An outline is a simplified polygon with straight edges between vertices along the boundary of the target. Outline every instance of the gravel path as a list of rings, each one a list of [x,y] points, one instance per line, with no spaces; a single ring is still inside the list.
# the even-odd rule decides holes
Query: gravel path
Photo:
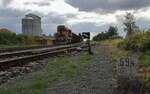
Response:
[[[107,55],[106,52],[107,53],[105,49],[103,47],[103,50],[99,53],[95,54],[95,55],[97,58],[91,62],[91,65],[87,70],[76,77],[72,79],[67,79],[63,81],[59,82],[59,83],[52,86],[49,86],[46,91],[45,94],[112,94],[113,90],[111,84],[113,77],[113,66],[110,62],[109,58],[105,58]],[[105,53],[105,57],[103,54],[103,53]],[[106,59],[104,61],[104,58]]]

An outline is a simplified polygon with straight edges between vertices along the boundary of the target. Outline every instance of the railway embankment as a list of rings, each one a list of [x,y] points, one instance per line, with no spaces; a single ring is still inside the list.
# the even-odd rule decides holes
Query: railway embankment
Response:
[[[133,72],[128,75],[129,76],[125,78],[121,78],[121,79],[116,77],[117,80],[113,82],[116,84],[114,85],[115,89],[115,94],[149,94],[150,92],[150,65],[149,67],[150,61],[149,54],[147,53],[138,52],[130,50],[125,50],[121,48],[118,47],[118,43],[119,44],[125,40],[121,40],[115,39],[117,40],[110,40],[102,41],[101,44],[104,45],[105,45],[106,49],[108,49],[110,53],[109,56],[111,56],[113,65],[116,65],[115,72],[117,76],[117,66],[119,62],[118,63],[118,58],[121,56],[126,57],[130,57],[128,58],[134,57],[136,58],[136,62],[133,61],[129,62],[131,60],[121,61],[126,62],[130,64],[125,64],[123,65],[128,66],[127,70],[125,70],[126,73],[130,71],[129,70]],[[135,64],[132,64],[133,62],[136,63],[136,67],[131,67]],[[136,76],[136,77],[133,76],[137,75]],[[131,64],[132,66],[129,65]],[[122,68],[121,70],[123,70]]]
[[[138,83],[136,82],[139,86],[139,84],[143,87],[135,87],[130,90],[130,85],[134,85],[135,80],[131,80],[128,84],[128,80],[124,79],[122,79],[118,80],[116,76],[116,65],[118,56],[125,55],[129,54],[128,53],[128,52],[121,50],[120,50],[114,46],[116,42],[110,42],[113,44],[111,44],[106,41],[98,45],[93,48],[94,54],[95,55],[89,55],[85,52],[78,53],[74,52],[72,53],[67,55],[49,59],[41,62],[42,66],[37,70],[19,77],[18,77],[11,81],[5,84],[0,87],[0,94],[53,94],[149,94],[147,90],[148,90],[143,81],[141,85],[141,82]],[[118,83],[118,81],[124,82],[122,84]],[[142,90],[142,92],[138,92],[138,90]],[[140,73],[139,70],[138,73]]]
[[[41,49],[29,50],[21,52],[13,52],[0,54],[0,84],[6,83],[11,80],[16,78],[16,77],[26,73],[29,73],[40,68],[42,64],[43,65],[44,65],[43,62],[44,61],[50,58],[58,57],[68,55],[66,54],[70,55],[70,53],[74,53],[78,52],[77,47],[80,47],[84,49],[84,46],[86,49],[86,47],[83,43],[83,45],[76,44],[72,44],[72,46],[70,45],[65,45],[54,47],[45,48]],[[48,62],[47,60],[46,63]]]
[[[99,45],[98,46],[93,48],[95,54],[92,56],[84,52],[78,53],[73,53],[67,56],[53,58],[49,60],[48,60],[44,62],[49,62],[45,65],[39,70],[35,72],[27,74],[21,77],[19,77],[10,82],[5,84],[0,87],[0,94],[16,94],[14,93],[23,94],[25,93],[30,94],[67,94],[67,93],[74,94],[99,94],[97,93],[104,94],[109,94],[113,91],[112,86],[113,74],[113,65],[111,64],[111,60],[108,55],[109,52],[103,47]]]

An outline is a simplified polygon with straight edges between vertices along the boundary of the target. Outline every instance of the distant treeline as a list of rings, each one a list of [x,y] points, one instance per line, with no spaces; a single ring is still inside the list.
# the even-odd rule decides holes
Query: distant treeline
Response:
[[[36,39],[38,39],[38,37],[35,37],[30,35],[18,34],[11,32],[0,32],[0,45],[28,45],[37,44]]]
[[[101,41],[109,39],[122,39],[121,35],[120,37],[118,33],[118,28],[113,26],[110,26],[108,30],[109,31],[99,33],[99,34],[92,39],[95,41]]]

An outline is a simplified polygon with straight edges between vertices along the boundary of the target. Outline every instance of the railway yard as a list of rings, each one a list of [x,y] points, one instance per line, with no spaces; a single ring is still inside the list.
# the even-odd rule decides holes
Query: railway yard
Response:
[[[94,55],[88,55],[86,49],[87,49],[87,45],[82,43],[76,43],[78,44],[64,45],[39,49],[30,50],[16,51],[11,52],[1,53],[0,57],[1,70],[0,75],[1,85],[8,88],[3,89],[3,87],[1,87],[0,94],[15,94],[16,92],[19,94],[24,94],[26,92],[29,94],[36,94],[37,91],[40,94],[95,94],[120,94],[120,92],[121,91],[116,90],[117,85],[116,81],[116,77],[115,66],[111,63],[112,59],[109,54],[111,54],[110,53],[106,47],[102,45],[98,44],[92,44],[92,49],[94,53]],[[128,94],[135,94],[132,92]],[[125,94],[126,93],[121,93],[121,94]],[[144,93],[147,94],[149,93]]]
[[[150,0],[0,0],[0,77],[0,94],[150,94],[150,14]]]
[[[100,42],[95,43],[90,41],[90,32],[84,32],[78,35],[74,33],[66,27],[62,25],[57,27],[57,31],[54,36],[53,45],[41,44],[44,46],[32,46],[9,48],[0,48],[0,94],[148,94],[149,90],[139,79],[137,71],[138,71],[138,67],[137,59],[132,57],[119,57],[124,54],[115,55],[110,49],[109,46],[104,44]],[[86,39],[86,41],[83,40]],[[117,53],[119,52],[114,52]]]
[[[5,60],[1,61],[1,65],[6,61],[6,62],[10,60],[12,64],[12,66],[7,66],[8,70],[1,70],[0,76],[2,81],[1,84],[3,83],[4,86],[11,86],[19,82],[22,82],[27,81],[33,79],[32,77],[36,75],[43,75],[38,73],[42,72],[40,71],[43,67],[47,65],[47,62],[51,62],[49,61],[50,59],[52,63],[54,59],[56,60],[60,59],[61,62],[67,64],[65,65],[61,64],[61,66],[58,64],[57,66],[59,71],[64,71],[59,69],[59,67],[64,66],[68,66],[67,61],[65,62],[62,61],[66,59],[70,61],[72,67],[76,69],[77,75],[72,75],[75,73],[69,74],[66,75],[70,75],[62,78],[64,79],[58,78],[59,80],[54,81],[55,85],[53,84],[47,87],[44,91],[42,90],[39,92],[44,92],[40,94],[44,94],[69,94],[67,93],[74,94],[99,94],[101,91],[101,94],[110,94],[112,91],[111,85],[111,81],[113,77],[113,67],[110,63],[109,65],[110,59],[107,57],[109,60],[104,61],[100,63],[99,60],[101,60],[106,57],[102,53],[107,52],[104,48],[102,52],[101,52],[99,48],[99,45],[93,45],[93,49],[95,53],[95,55],[93,56],[87,55],[87,53],[85,50],[88,48],[84,45],[79,44],[75,44],[73,45],[69,45],[69,48],[67,45],[63,46],[55,47],[40,49],[32,51],[32,53],[33,57],[35,52],[37,56],[35,61],[32,56],[32,59],[27,60],[28,58],[24,61],[24,58],[20,63],[15,61],[14,63],[11,58],[17,57],[15,52],[10,52],[15,55],[11,56],[9,52],[10,59],[6,58],[7,60]],[[80,67],[86,67],[81,71],[77,72],[76,67],[80,69]],[[84,51],[78,51],[78,47],[82,47]],[[27,53],[26,55],[19,55],[19,57],[26,57]],[[3,53],[1,57],[5,57]],[[48,75],[51,75],[52,71],[48,71],[51,73]],[[23,94],[22,90],[19,94]],[[46,77],[45,76],[41,77],[41,79]],[[57,68],[53,70],[57,71]],[[106,82],[102,84],[101,82],[105,82],[104,81]],[[70,52],[68,54],[67,50],[68,51]],[[8,55],[8,53],[5,54],[6,55]],[[45,56],[44,54],[46,54],[46,58]],[[73,78],[71,77],[69,76],[73,76]],[[97,84],[101,84],[100,86]],[[34,90],[32,93],[34,94]],[[77,63],[78,65],[74,64]],[[50,79],[53,78],[52,76]],[[47,50],[48,48],[49,52]],[[92,63],[90,63],[91,60]],[[88,63],[89,62],[89,64],[85,64]],[[111,73],[108,72],[111,71]],[[62,75],[64,75],[63,72]],[[43,56],[45,57],[40,57]],[[47,74],[42,74],[45,75]],[[107,74],[109,75],[104,75]]]
[[[17,70],[18,70],[18,67],[20,71],[22,67],[23,69],[25,64],[25,66],[29,63],[34,61],[38,61],[39,59],[39,61],[49,57],[55,57],[59,56],[58,57],[67,53],[69,53],[73,51],[77,51],[78,49],[76,48],[80,47],[83,48],[87,46],[83,44],[82,45],[79,43],[76,44],[64,45],[52,47],[46,47],[48,46],[41,48],[41,47],[37,49],[31,50],[31,48],[26,49],[26,51],[24,48],[21,52],[20,48],[18,52],[18,48],[16,49],[14,49],[14,51],[2,53],[0,55],[0,66],[1,64],[0,68],[1,74],[0,72],[1,82],[2,83],[6,81],[3,81],[8,79],[5,79],[5,76],[11,77],[13,75],[14,77],[12,70],[11,72],[10,70],[12,69]],[[5,50],[5,51],[9,51],[7,50],[9,49]],[[10,71],[8,73],[6,72],[9,71]]]

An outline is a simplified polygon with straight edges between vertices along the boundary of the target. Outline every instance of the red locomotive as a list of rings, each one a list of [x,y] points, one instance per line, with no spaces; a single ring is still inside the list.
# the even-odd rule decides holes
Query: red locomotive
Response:
[[[78,35],[77,35],[71,31],[71,30],[67,28],[63,25],[61,25],[57,27],[57,31],[54,36],[55,36],[54,44],[60,45],[65,44],[78,43],[79,43],[83,41],[82,36]]]

